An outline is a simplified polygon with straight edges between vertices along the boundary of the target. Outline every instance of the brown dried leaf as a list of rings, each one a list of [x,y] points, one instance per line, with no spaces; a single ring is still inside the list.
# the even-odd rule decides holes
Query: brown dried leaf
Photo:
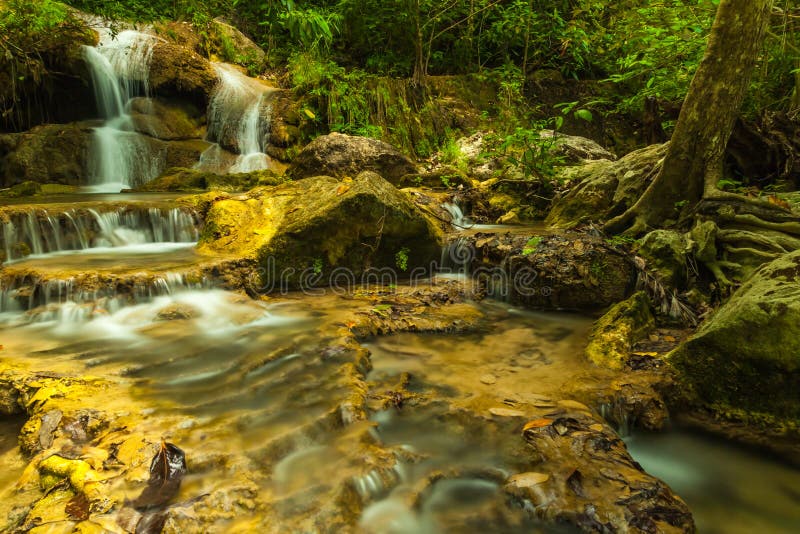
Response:
[[[523,427],[523,432],[533,429],[545,427],[550,425],[554,422],[552,419],[542,418],[541,419],[533,420],[526,423]]]
[[[65,507],[65,511],[69,517],[71,519],[75,521],[83,521],[88,519],[90,514],[90,504],[84,493],[78,493],[68,501]]]

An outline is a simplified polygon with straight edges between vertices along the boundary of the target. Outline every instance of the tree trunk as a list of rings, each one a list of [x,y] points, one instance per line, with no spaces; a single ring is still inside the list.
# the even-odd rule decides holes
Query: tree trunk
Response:
[[[715,189],[722,174],[724,152],[740,107],[749,85],[749,80],[764,39],[770,16],[773,0],[720,0],[705,54],[694,76],[682,107],[668,151],[659,173],[636,204],[623,214],[606,224],[606,232],[617,233],[628,228],[629,234],[637,234],[679,217],[681,209],[688,210],[703,197],[704,192]]]

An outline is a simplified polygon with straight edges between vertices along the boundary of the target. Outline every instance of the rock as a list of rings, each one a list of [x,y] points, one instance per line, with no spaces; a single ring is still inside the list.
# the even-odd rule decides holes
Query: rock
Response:
[[[131,100],[129,104],[129,109],[136,131],[161,140],[175,140],[198,139],[204,137],[204,132],[201,124],[204,120],[202,114],[193,106],[186,102],[153,98],[138,97]]]
[[[449,165],[445,165],[428,172],[409,174],[404,175],[397,183],[398,187],[425,187],[434,189],[471,187],[471,182],[464,172],[457,168]]]
[[[541,130],[539,136],[543,139],[554,139],[553,144],[548,150],[552,155],[563,158],[563,161],[568,164],[577,164],[594,160],[617,160],[616,155],[607,150],[593,140],[583,137],[568,135],[550,130]]]
[[[151,154],[155,157],[160,158],[163,162],[164,168],[168,169],[174,167],[191,168],[197,163],[202,153],[210,147],[212,143],[199,139],[194,139],[171,141],[165,141],[145,136],[144,138],[150,146]]]
[[[685,503],[662,481],[644,472],[639,464],[631,457],[624,443],[611,427],[583,411],[571,411],[558,416],[547,424],[526,425],[523,435],[532,456],[537,459],[537,473],[523,473],[507,482],[505,490],[518,498],[529,499],[535,508],[542,511],[538,516],[548,522],[571,525],[584,532],[632,532],[695,533],[695,528],[691,513]]]
[[[211,93],[217,82],[217,76],[210,62],[188,48],[167,42],[163,41],[154,46],[150,64],[149,82],[152,93],[160,97],[174,97],[184,99],[201,109],[205,109],[209,101]]]
[[[762,267],[745,283],[693,335],[672,353],[669,360],[680,373],[680,380],[694,394],[696,402],[713,407],[718,411],[737,410],[749,415],[762,414],[774,418],[798,422],[800,418],[800,280],[800,250],[785,255]]]
[[[490,374],[485,374],[480,377],[480,381],[484,384],[489,385],[495,384],[497,382],[497,378],[494,375]]]
[[[353,180],[341,182],[331,177],[320,176],[268,188],[258,188],[243,196],[217,201],[208,211],[199,249],[207,253],[230,255],[257,261],[261,268],[262,291],[268,291],[284,285],[291,287],[318,285],[333,280],[324,280],[335,269],[345,277],[359,277],[371,268],[396,269],[391,276],[401,276],[417,267],[426,266],[440,254],[440,231],[411,202],[405,195],[375,173],[363,172]]]
[[[582,233],[565,233],[557,235],[541,235],[519,232],[479,232],[469,235],[461,235],[451,238],[444,266],[455,264],[459,268],[467,267],[475,281],[486,285],[494,296],[535,308],[551,309],[596,310],[615,304],[628,296],[634,279],[634,268],[624,256],[617,252],[602,239]]]
[[[213,22],[214,40],[218,53],[225,61],[243,64],[251,64],[257,68],[263,65],[266,55],[264,51],[243,33],[220,18],[216,18]]]
[[[4,191],[0,191],[0,197],[11,198],[17,198],[21,197],[34,196],[42,193],[42,185],[38,183],[30,181],[24,181],[26,182],[19,183]]]
[[[656,273],[660,281],[674,288],[684,289],[688,279],[687,254],[689,247],[689,243],[685,235],[674,231],[664,230],[655,230],[645,235],[639,244],[638,252],[647,262],[647,266]]]
[[[43,183],[50,182],[72,185],[79,185],[85,183],[88,165],[87,160],[94,122],[78,122],[66,124],[51,124],[38,126],[24,133],[7,135],[4,142],[7,146],[12,147],[4,158],[0,160],[0,186],[8,187],[25,182]]]
[[[138,191],[162,192],[173,191],[189,192],[210,190],[235,192],[248,190],[258,186],[273,186],[285,182],[285,178],[267,170],[254,171],[249,173],[219,174],[181,167],[174,167],[168,169],[158,177],[136,189]]]
[[[558,177],[558,181],[575,183],[567,194],[555,200],[545,222],[552,227],[561,228],[572,228],[588,222],[604,220],[612,213],[621,213],[637,201],[654,176],[654,172],[666,154],[668,144],[650,146],[630,153],[614,162],[602,160],[590,162],[580,166],[563,168]]]
[[[393,184],[397,184],[402,176],[416,173],[416,167],[411,160],[387,143],[373,139],[336,133],[332,133],[317,138],[304,148],[294,160],[287,173],[292,179],[299,179],[322,175],[328,175],[340,178],[348,176],[352,177],[363,171],[374,171]]]
[[[201,311],[191,305],[175,303],[159,310],[155,319],[157,321],[167,321],[193,319],[198,317],[201,315]]]
[[[617,370],[622,368],[634,344],[645,337],[655,326],[655,321],[650,309],[650,303],[646,294],[641,291],[636,293],[626,300],[615,305],[594,324],[588,345],[585,350],[586,357],[596,365]]]

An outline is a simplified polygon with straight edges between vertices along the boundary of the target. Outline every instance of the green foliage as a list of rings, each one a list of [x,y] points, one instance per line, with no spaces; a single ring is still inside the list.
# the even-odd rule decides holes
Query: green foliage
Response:
[[[522,250],[522,255],[527,256],[531,254],[536,250],[542,239],[540,236],[536,236],[529,239],[526,243]]]
[[[409,254],[410,250],[408,247],[404,247],[395,254],[395,262],[398,269],[402,271],[407,271],[408,269]]]
[[[322,272],[323,268],[323,260],[319,258],[315,258],[312,263],[312,269],[315,276],[319,276]]]

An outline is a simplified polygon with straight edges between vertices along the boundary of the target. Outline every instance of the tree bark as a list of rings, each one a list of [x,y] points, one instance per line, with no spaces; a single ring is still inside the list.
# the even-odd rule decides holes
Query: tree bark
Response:
[[[689,210],[702,198],[705,192],[716,189],[716,184],[722,176],[724,152],[740,107],[749,85],[750,77],[765,37],[771,11],[773,0],[720,0],[704,56],[694,76],[683,104],[667,154],[658,174],[642,196],[629,210],[606,224],[605,230],[614,234],[627,229],[628,234],[639,234],[653,227],[678,218],[682,210]]]

